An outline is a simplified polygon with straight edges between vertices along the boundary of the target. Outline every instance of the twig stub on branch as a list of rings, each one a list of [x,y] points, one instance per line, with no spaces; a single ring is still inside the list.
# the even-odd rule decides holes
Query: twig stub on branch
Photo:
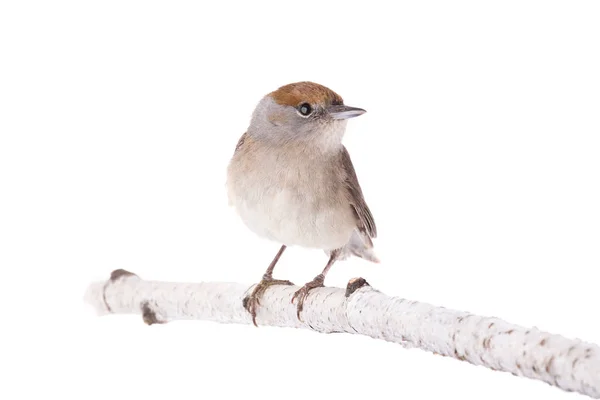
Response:
[[[367,281],[363,278],[362,277],[358,277],[356,278],[352,278],[348,283],[346,288],[345,297],[349,297],[352,294],[357,290],[365,286],[370,286]]]
[[[162,324],[166,322],[161,320],[157,317],[157,316],[155,311],[151,308],[149,302],[145,301],[146,302],[142,302],[141,306],[142,314],[143,321],[148,325],[158,324]]]
[[[122,269],[117,269],[113,271],[112,270],[110,277],[110,281],[114,282],[122,277],[131,276],[135,276],[135,274],[126,270]]]

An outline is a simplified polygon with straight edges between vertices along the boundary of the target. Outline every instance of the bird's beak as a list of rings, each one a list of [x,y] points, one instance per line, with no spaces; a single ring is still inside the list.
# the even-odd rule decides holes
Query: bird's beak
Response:
[[[360,108],[352,107],[344,105],[333,105],[329,107],[328,106],[327,110],[329,114],[333,119],[340,120],[347,119],[359,116],[365,113],[367,111]]]

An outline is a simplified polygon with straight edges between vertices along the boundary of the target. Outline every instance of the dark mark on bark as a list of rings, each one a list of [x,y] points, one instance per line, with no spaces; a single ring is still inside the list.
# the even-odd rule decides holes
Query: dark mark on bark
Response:
[[[519,369],[519,371],[522,367],[521,364],[517,362],[516,365],[517,369]]]
[[[572,363],[572,367],[573,369],[578,362],[579,362],[579,358],[575,358]]]
[[[466,359],[467,358],[463,355],[460,355],[457,350],[456,348],[454,351],[454,355],[458,360],[465,361]]]
[[[489,338],[484,338],[483,341],[483,347],[486,349],[490,349],[491,346],[490,345],[491,337],[487,337]]]
[[[363,278],[359,277],[360,278],[354,278],[349,281],[346,288],[345,297],[349,297],[352,294],[357,290],[365,286],[370,286],[367,281]]]
[[[546,338],[545,338],[541,340],[539,344],[541,346],[545,346],[546,342]]]
[[[511,330],[506,331],[506,334],[510,334],[509,335],[513,333],[514,331],[514,329],[509,329]]]
[[[534,366],[536,365],[532,366],[532,369],[534,373],[538,373],[538,370],[536,366]]]
[[[491,322],[488,326],[488,329],[492,328],[494,325],[493,321],[492,324]]]
[[[556,357],[552,356],[547,363],[545,369],[547,373],[550,373],[551,368],[555,358]]]
[[[151,308],[148,302],[146,301],[141,304],[141,306],[143,321],[148,325],[157,324],[161,324],[165,322],[160,320],[159,320],[156,315],[156,314]]]
[[[570,354],[574,349],[575,351],[576,346],[571,346],[568,351],[567,354],[567,355],[571,355]]]
[[[334,292],[332,292],[328,294],[323,298],[322,302],[325,303],[327,302],[327,299],[333,295],[334,295]]]
[[[113,312],[107,301],[106,294],[106,290],[110,281],[108,281],[104,284],[103,288],[103,292],[102,293],[104,305],[106,306],[107,311],[111,313]]]

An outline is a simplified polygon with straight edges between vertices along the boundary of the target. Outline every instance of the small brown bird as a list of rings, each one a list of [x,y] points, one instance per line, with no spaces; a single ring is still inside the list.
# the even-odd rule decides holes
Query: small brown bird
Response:
[[[299,246],[324,250],[330,258],[323,271],[294,294],[291,302],[297,301],[298,319],[306,297],[311,289],[323,286],[325,276],[336,260],[342,260],[352,255],[374,262],[380,262],[374,252],[372,240],[377,234],[375,222],[363,196],[350,156],[342,142],[348,119],[362,115],[366,110],[344,105],[343,100],[338,94],[326,87],[312,82],[299,82],[283,86],[263,97],[254,111],[248,129],[239,140],[227,170],[227,184],[229,201],[248,228],[260,236],[283,244],[252,293],[244,299],[244,305],[255,321],[257,307],[261,296],[269,286],[279,284],[292,285],[289,281],[274,279],[272,275],[275,266],[287,246]]]

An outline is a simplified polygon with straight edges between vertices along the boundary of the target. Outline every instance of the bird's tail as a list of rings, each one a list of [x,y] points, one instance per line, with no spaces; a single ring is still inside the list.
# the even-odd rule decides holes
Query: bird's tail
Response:
[[[373,243],[370,237],[365,233],[355,229],[349,241],[342,250],[342,258],[347,258],[351,254],[353,255],[375,263],[380,263],[380,260],[377,256],[374,249]]]

